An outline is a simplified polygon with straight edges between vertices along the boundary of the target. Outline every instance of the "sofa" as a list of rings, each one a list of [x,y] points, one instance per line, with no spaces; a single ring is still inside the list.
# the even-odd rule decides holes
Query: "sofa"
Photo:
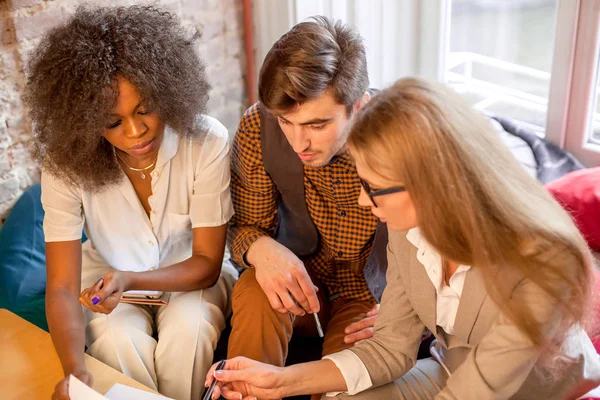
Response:
[[[42,226],[44,212],[40,200],[41,191],[39,183],[27,189],[15,204],[0,230],[0,308],[6,308],[43,329],[48,330],[45,314],[45,288],[46,284],[45,263],[45,245]],[[517,121],[493,116],[490,120],[502,139],[521,164],[530,174],[545,184],[553,181],[571,172],[580,170],[584,167],[571,155],[540,138],[534,133],[520,125]],[[290,346],[289,363],[318,359],[320,352],[321,338],[294,338]],[[215,354],[215,360],[226,356],[226,346],[229,330],[225,330]],[[600,325],[589,332],[597,335],[592,339],[600,346]],[[600,305],[596,314],[600,316]],[[82,242],[87,239],[83,234]],[[598,283],[600,289],[600,279]]]

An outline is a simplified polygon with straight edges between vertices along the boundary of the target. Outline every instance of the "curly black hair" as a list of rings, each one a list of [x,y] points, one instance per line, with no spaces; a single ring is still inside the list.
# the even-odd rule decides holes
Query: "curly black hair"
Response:
[[[46,170],[73,185],[94,191],[120,181],[122,175],[111,145],[102,135],[118,97],[117,76],[123,77],[136,86],[145,104],[159,115],[162,121],[181,135],[192,136],[201,135],[203,131],[198,128],[196,115],[206,111],[210,87],[206,77],[205,67],[197,52],[197,41],[200,37],[198,30],[184,28],[176,16],[152,6],[108,7],[92,7],[87,5],[78,7],[75,13],[63,24],[50,30],[33,52],[27,67],[27,78],[24,100],[33,123],[33,154]]]

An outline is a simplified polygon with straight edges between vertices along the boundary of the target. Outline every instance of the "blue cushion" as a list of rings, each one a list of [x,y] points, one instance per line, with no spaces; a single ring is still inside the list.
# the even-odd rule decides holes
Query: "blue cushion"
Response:
[[[48,330],[45,314],[45,296],[46,278],[45,243],[42,225],[44,214],[40,197],[42,192],[38,183],[26,190],[14,206],[0,230],[0,308],[6,308],[43,329]]]
[[[34,185],[24,193],[14,206],[0,230],[0,307],[8,309],[42,328],[47,330],[44,308],[44,301],[46,280],[45,263],[45,247],[42,223],[44,215],[40,199],[41,192],[40,185]]]

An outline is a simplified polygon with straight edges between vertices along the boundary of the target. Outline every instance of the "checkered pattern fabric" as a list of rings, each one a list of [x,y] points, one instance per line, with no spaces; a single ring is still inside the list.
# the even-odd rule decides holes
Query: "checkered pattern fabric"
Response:
[[[318,250],[311,257],[303,258],[305,264],[327,288],[331,296],[336,294],[346,299],[369,300],[373,298],[367,286],[363,273],[363,267],[370,253],[377,221],[368,208],[360,207],[357,203],[360,187],[354,163],[349,154],[342,154],[322,168],[304,167],[304,184],[307,206],[311,217],[320,234]],[[277,221],[278,191],[263,166],[260,130],[259,103],[248,109],[242,119],[235,137],[232,150],[231,190],[235,213],[230,223],[228,234],[228,242],[233,261],[243,267],[248,267],[243,256],[254,241],[265,235],[273,236]]]

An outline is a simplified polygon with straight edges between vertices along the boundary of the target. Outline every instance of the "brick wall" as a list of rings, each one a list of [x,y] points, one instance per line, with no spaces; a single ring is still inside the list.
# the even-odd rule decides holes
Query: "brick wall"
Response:
[[[28,53],[37,43],[46,30],[66,18],[82,0],[0,0],[0,224],[20,194],[29,186],[39,181],[39,169],[31,158],[28,146],[30,135],[30,124],[24,113],[20,97],[24,84],[24,68]],[[238,0],[161,0],[154,2],[177,14],[185,24],[192,24],[202,28],[201,53],[206,62],[208,74],[213,88],[209,105],[209,113],[220,120],[230,131],[234,131],[246,106],[244,45],[243,38],[243,16],[242,3]],[[143,0],[92,0],[87,3],[118,5],[147,4]]]

